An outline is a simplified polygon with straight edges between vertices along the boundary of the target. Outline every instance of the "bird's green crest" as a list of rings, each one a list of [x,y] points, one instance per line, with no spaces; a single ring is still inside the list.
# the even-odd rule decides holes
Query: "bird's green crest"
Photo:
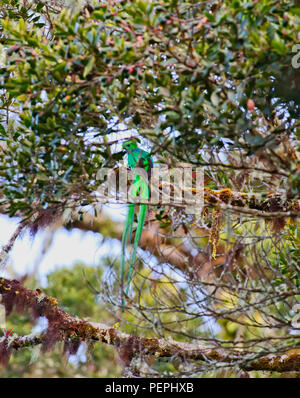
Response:
[[[127,151],[130,151],[138,147],[136,141],[132,140],[129,140],[124,142],[123,141],[122,148],[123,149]]]

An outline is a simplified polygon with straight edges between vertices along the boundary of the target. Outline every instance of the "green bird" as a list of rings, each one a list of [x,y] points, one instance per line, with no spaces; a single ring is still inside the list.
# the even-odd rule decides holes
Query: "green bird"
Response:
[[[137,147],[136,141],[129,140],[123,143],[122,148],[128,153],[128,164],[130,169],[141,168],[147,172],[148,180],[149,180],[151,173],[151,169],[153,166],[153,160],[149,153]],[[121,270],[122,294],[123,295],[124,282],[125,278],[125,250],[127,242],[131,243],[131,239],[133,226],[135,206],[135,203],[130,203],[128,207],[128,212],[123,232],[122,239]],[[133,270],[137,248],[140,240],[147,211],[147,204],[140,204],[140,208],[138,218],[138,222],[131,257],[125,294],[128,296],[130,281]],[[139,193],[141,201],[150,199],[150,190],[148,182],[143,177],[136,173],[131,187],[128,194],[135,199]],[[123,296],[122,304],[124,305],[125,301]],[[124,311],[123,306],[121,311]]]

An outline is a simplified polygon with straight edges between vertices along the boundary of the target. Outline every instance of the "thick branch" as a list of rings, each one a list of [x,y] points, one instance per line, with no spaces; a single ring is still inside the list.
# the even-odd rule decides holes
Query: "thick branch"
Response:
[[[6,337],[0,341],[0,354],[9,353],[14,349],[41,344],[45,350],[50,348],[57,342],[62,340],[65,344],[86,341],[99,341],[113,346],[126,352],[126,356],[128,361],[137,356],[172,357],[177,357],[187,360],[214,361],[229,366],[235,364],[246,370],[266,370],[282,372],[287,371],[296,371],[300,369],[300,356],[298,351],[289,352],[279,355],[265,356],[245,364],[241,352],[228,355],[225,350],[218,348],[209,348],[199,343],[185,343],[164,339],[140,337],[136,335],[124,333],[108,325],[79,320],[59,309],[57,300],[44,294],[38,289],[34,291],[26,288],[17,280],[10,280],[2,278],[0,282],[0,292],[7,314],[14,309],[19,312],[29,311],[35,317],[44,316],[48,319],[49,325],[47,331],[40,336]]]

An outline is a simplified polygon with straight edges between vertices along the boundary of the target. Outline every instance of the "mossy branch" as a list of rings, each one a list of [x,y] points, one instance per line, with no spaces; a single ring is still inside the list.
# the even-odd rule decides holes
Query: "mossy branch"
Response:
[[[61,341],[65,343],[66,351],[71,350],[72,345],[78,348],[81,341],[96,341],[112,345],[130,362],[134,357],[141,356],[165,357],[170,358],[176,357],[183,360],[212,361],[223,366],[238,366],[244,370],[259,370],[283,372],[300,370],[300,347],[280,355],[271,355],[263,356],[247,362],[243,358],[243,352],[238,352],[228,355],[224,349],[218,348],[209,348],[200,343],[185,343],[168,339],[140,337],[132,334],[124,333],[113,327],[104,324],[89,322],[77,319],[60,309],[57,300],[44,294],[40,289],[32,290],[25,288],[19,281],[0,278],[0,292],[2,299],[2,303],[5,307],[7,315],[14,310],[20,313],[28,312],[35,318],[45,316],[48,320],[48,328],[41,336],[31,335],[20,337],[13,335],[3,337],[0,341],[0,362],[7,364],[11,352],[20,348],[42,344],[42,351],[52,349],[56,342]]]

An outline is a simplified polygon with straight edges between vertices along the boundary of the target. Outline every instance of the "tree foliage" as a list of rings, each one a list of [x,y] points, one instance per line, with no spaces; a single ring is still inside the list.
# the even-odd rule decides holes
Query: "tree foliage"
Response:
[[[106,167],[118,167],[121,159],[119,151],[122,140],[131,136],[138,137],[151,153],[156,163],[171,166],[203,166],[205,174],[205,207],[200,220],[188,214],[185,207],[152,205],[141,244],[153,257],[144,254],[135,268],[135,279],[126,314],[120,315],[120,280],[118,259],[107,264],[99,289],[102,300],[110,311],[118,316],[124,330],[149,336],[170,337],[183,342],[205,342],[209,348],[223,348],[233,355],[242,350],[241,368],[246,369],[249,362],[269,354],[299,352],[299,327],[291,325],[299,297],[299,215],[300,211],[299,74],[293,65],[295,46],[299,41],[299,10],[297,2],[270,0],[253,1],[237,0],[233,1],[137,0],[87,3],[78,10],[63,7],[57,2],[27,2],[2,0],[0,40],[3,61],[0,70],[0,144],[1,212],[18,217],[33,233],[59,219],[62,225],[91,229],[99,222],[98,232],[106,234],[106,226],[100,221],[97,170]],[[233,366],[229,361],[194,361],[175,358],[176,365],[169,363],[161,368],[175,374],[199,374]],[[146,375],[158,372],[157,363],[146,361],[148,368],[143,370]],[[72,289],[66,274],[62,290],[57,286],[56,296]],[[94,210],[93,223],[86,223],[85,209]],[[77,303],[71,311],[80,310],[75,291],[69,298]],[[109,234],[121,239],[110,224]]]
[[[121,375],[121,370],[116,353],[108,347],[83,343],[78,353],[81,341],[70,340],[65,343],[61,342],[57,344],[54,350],[43,352],[41,343],[31,347],[30,345],[22,350],[14,353],[6,369],[1,371],[1,377],[109,377]],[[71,314],[86,319],[97,321],[114,321],[97,300],[97,296],[88,283],[97,284],[97,274],[101,272],[101,268],[87,267],[77,263],[70,269],[64,268],[52,272],[47,276],[48,285],[44,292],[51,297],[60,297],[59,305]],[[27,335],[34,333],[38,336],[40,331],[45,327],[43,323],[44,317],[33,320],[29,315],[25,315],[12,313],[7,319],[7,329],[12,329],[12,337]],[[26,279],[26,286],[33,287],[38,284],[34,277]]]

